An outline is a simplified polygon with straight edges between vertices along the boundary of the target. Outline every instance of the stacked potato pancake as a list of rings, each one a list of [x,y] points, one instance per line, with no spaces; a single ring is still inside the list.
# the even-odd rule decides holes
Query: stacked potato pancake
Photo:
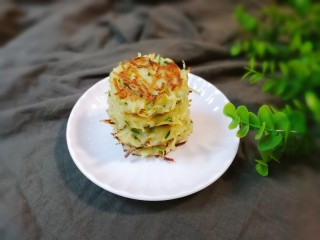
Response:
[[[108,101],[109,107],[107,111],[114,131],[114,137],[122,144],[124,149],[128,153],[125,155],[133,154],[143,156],[160,156],[165,157],[168,152],[175,149],[177,145],[184,143],[192,131],[192,122],[189,117],[190,115],[188,93],[189,95],[188,78],[188,71],[184,66],[181,70],[170,58],[163,58],[158,55],[150,54],[149,55],[139,56],[123,63],[114,68],[109,78],[110,84],[110,90],[108,93]]]

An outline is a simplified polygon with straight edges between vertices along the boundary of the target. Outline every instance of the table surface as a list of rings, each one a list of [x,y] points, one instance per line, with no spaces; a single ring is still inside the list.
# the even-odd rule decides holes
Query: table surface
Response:
[[[131,4],[124,1],[38,1],[25,1],[19,4],[15,1],[7,1],[1,5],[0,16],[0,239],[172,239],[316,239],[320,234],[320,167],[317,153],[306,157],[291,156],[272,166],[269,177],[261,177],[255,171],[255,142],[250,136],[242,141],[235,160],[222,177],[208,187],[195,194],[177,200],[153,202],[133,200],[118,196],[101,189],[84,176],[75,165],[69,153],[66,142],[66,126],[70,112],[78,98],[91,86],[108,75],[119,62],[133,57],[139,52],[145,54],[155,52],[179,62],[184,60],[193,73],[207,79],[222,91],[234,104],[245,104],[255,111],[262,103],[274,103],[278,100],[262,93],[259,86],[251,86],[240,80],[246,61],[240,58],[231,58],[228,53],[229,44],[236,38],[237,25],[231,15],[236,4],[232,1],[190,1],[137,1]],[[249,1],[242,1],[253,12],[268,1]]]

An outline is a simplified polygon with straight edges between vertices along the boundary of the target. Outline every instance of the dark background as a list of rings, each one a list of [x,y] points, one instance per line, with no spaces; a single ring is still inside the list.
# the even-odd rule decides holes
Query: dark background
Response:
[[[272,165],[269,177],[261,177],[254,171],[255,143],[250,137],[242,141],[237,155],[232,165],[220,179],[202,191],[182,199],[160,202],[135,201],[114,195],[96,186],[81,173],[73,162],[67,148],[65,134],[68,117],[75,102],[89,87],[109,74],[119,61],[132,58],[139,52],[145,54],[154,52],[178,61],[184,60],[194,73],[213,83],[235,104],[245,104],[255,111],[262,103],[272,103],[278,100],[262,93],[259,86],[251,86],[240,80],[246,60],[231,58],[228,53],[229,46],[236,37],[237,25],[232,16],[233,9],[239,1],[224,0],[200,1],[74,1],[0,1],[0,239],[181,239],[317,239],[320,234],[320,167],[316,160],[320,156],[316,153],[306,157],[288,156],[278,165]],[[241,2],[253,12],[271,1],[248,1]]]

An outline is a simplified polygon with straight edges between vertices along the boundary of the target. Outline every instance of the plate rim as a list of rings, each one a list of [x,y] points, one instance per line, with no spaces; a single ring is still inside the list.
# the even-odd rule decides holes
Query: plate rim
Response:
[[[77,109],[83,98],[92,90],[99,84],[108,80],[110,76],[108,76],[100,80],[95,83],[84,92],[77,100],[72,109],[68,118],[66,130],[66,137],[68,150],[70,154],[73,161],[83,175],[95,184],[105,190],[114,194],[127,198],[136,200],[149,201],[164,201],[176,199],[188,196],[198,192],[206,188],[212,184],[220,178],[229,168],[233,162],[235,158],[239,148],[240,143],[240,139],[235,136],[236,140],[236,146],[233,150],[232,154],[232,158],[223,170],[219,171],[219,173],[210,178],[206,181],[194,188],[190,191],[185,190],[169,196],[165,194],[160,194],[156,196],[152,196],[144,194],[139,194],[133,195],[130,193],[124,191],[118,190],[108,186],[108,185],[97,180],[92,176],[81,166],[78,158],[72,147],[72,142],[71,138],[70,133],[72,127],[71,122]],[[214,87],[225,99],[228,102],[230,102],[223,92],[210,82],[199,76],[188,72],[189,78],[190,76],[198,78]],[[238,128],[234,129],[237,130]]]

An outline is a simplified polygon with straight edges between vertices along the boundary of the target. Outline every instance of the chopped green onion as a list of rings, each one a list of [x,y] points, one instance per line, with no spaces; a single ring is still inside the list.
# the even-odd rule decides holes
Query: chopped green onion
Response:
[[[140,134],[140,130],[139,129],[131,128],[132,135],[135,139],[139,139],[136,137]]]
[[[131,131],[134,135],[136,135],[140,134],[140,130],[135,128],[132,128]]]
[[[170,129],[165,136],[164,138],[167,139],[168,138],[170,134]]]
[[[168,117],[164,120],[168,122],[173,122],[173,121],[172,117]]]
[[[119,84],[120,88],[123,88],[123,84],[124,84],[119,77],[117,80]]]

